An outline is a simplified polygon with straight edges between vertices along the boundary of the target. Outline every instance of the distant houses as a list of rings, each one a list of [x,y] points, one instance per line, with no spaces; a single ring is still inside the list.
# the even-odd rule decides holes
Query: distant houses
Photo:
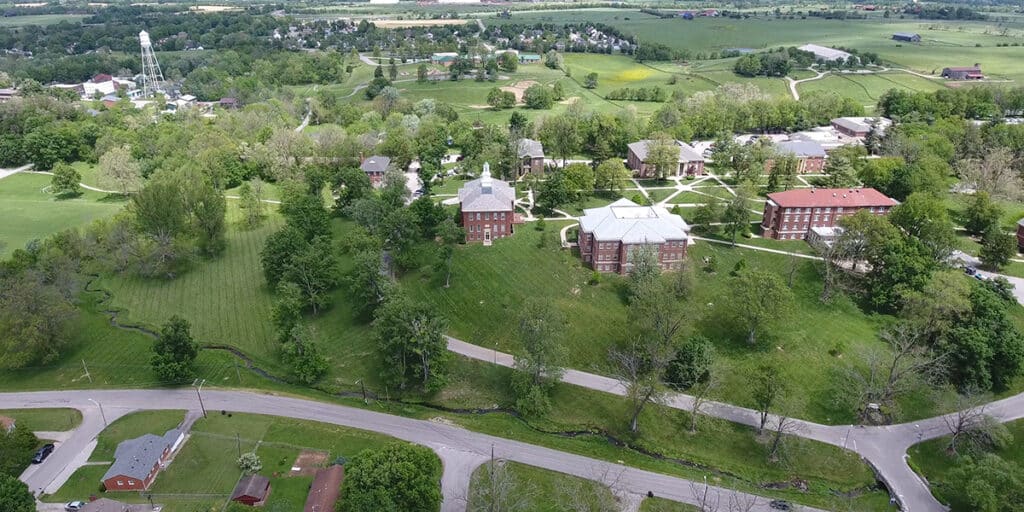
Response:
[[[628,145],[627,166],[635,172],[639,177],[652,177],[656,175],[656,169],[648,160],[650,145],[655,141],[649,140],[641,140]],[[677,140],[673,143],[679,148],[678,165],[672,175],[700,176],[704,174],[705,160],[698,151],[688,144]]]
[[[764,237],[780,240],[805,239],[812,228],[835,227],[841,218],[852,215],[862,210],[867,210],[874,215],[886,215],[898,202],[871,188],[813,189],[796,189],[768,194],[764,209],[761,228]],[[812,237],[826,238],[833,233],[819,230]]]
[[[921,42],[921,36],[915,33],[897,32],[892,35],[891,39],[896,41],[909,42]]]
[[[147,490],[173,453],[177,451],[185,439],[185,434],[181,430],[173,429],[168,431],[162,436],[148,434],[121,442],[116,448],[113,463],[102,477],[102,481],[107,491],[140,491]]]
[[[781,155],[790,155],[795,156],[798,162],[797,172],[802,174],[807,173],[819,173],[824,169],[826,154],[825,149],[819,144],[815,142],[806,140],[791,140],[776,144],[777,152]],[[772,164],[768,164],[769,170]]]
[[[261,475],[248,475],[241,478],[234,489],[229,500],[249,506],[262,506],[266,501],[271,491],[271,486],[269,478]]]
[[[363,160],[360,167],[368,176],[373,186],[378,188],[382,186],[383,178],[391,163],[390,157],[377,155],[373,155]]]
[[[851,54],[847,52],[814,44],[806,44],[797,48],[800,50],[809,52],[814,54],[817,60],[826,61],[844,61],[850,58]]]
[[[964,67],[948,67],[942,69],[941,76],[944,78],[952,80],[980,80],[985,78],[979,65],[977,63],[972,66]]]
[[[430,60],[432,64],[443,65],[447,67],[453,64],[458,58],[460,54],[453,52],[441,52],[437,53],[433,53]]]
[[[605,207],[585,209],[579,224],[579,243],[580,255],[584,262],[598,272],[626,274],[632,271],[633,265],[631,258],[633,251],[642,246],[652,247],[656,252],[658,261],[662,270],[677,270],[682,268],[687,249],[692,241],[689,235],[689,227],[683,219],[658,206],[641,206],[627,199],[622,198]]]
[[[524,138],[517,141],[517,157],[519,160],[519,175],[521,176],[530,173],[538,174],[543,172],[545,156],[542,143],[536,140]]]
[[[488,166],[485,162],[481,178],[466,183],[457,193],[467,242],[481,242],[485,245],[491,245],[493,240],[510,236],[514,233],[514,225],[523,223],[521,216],[514,213],[515,189],[501,180],[493,180]]]

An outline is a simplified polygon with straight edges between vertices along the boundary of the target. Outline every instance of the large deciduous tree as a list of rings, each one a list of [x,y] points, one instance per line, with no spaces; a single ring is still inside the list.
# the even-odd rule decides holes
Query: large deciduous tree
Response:
[[[34,363],[49,363],[58,358],[71,337],[69,330],[71,321],[77,316],[77,312],[69,297],[65,296],[59,288],[47,282],[42,274],[31,270],[0,280],[0,368],[18,368]]]
[[[393,443],[376,450],[364,450],[346,464],[345,479],[341,491],[341,510],[348,512],[376,512],[380,511],[435,512],[439,509],[441,502],[440,482],[442,469],[440,459],[428,448],[406,443]]]
[[[565,356],[565,351],[561,344],[561,335],[565,325],[565,320],[553,303],[529,298],[524,304],[519,316],[518,333],[522,348],[515,354],[515,367],[517,371],[513,378],[513,388],[517,395],[517,409],[526,414],[543,415],[548,409],[547,392],[549,387],[560,378],[563,371],[560,365]]]
[[[378,348],[383,360],[383,379],[400,390],[417,389],[424,391],[435,391],[444,385],[447,376],[449,355],[444,335],[445,323],[431,305],[414,301],[399,293],[394,293],[375,312],[373,326]]]
[[[27,485],[19,480],[17,477],[5,474],[0,474],[0,510],[7,512],[34,512],[36,509],[35,500]]]
[[[791,310],[794,296],[780,276],[774,273],[760,270],[746,270],[732,278],[727,300],[732,310],[732,315],[737,325],[743,328],[747,342],[754,345],[758,340],[758,334],[763,335],[770,325],[783,320]]]
[[[70,165],[59,161],[53,168],[53,175],[51,181],[52,192],[57,195],[67,197],[80,195],[80,188],[81,174]]]
[[[195,371],[194,364],[199,352],[199,346],[191,336],[189,322],[174,314],[163,326],[153,347],[154,354],[151,359],[151,365],[161,382],[168,383],[182,383],[193,377]]]
[[[102,177],[116,185],[122,194],[127,194],[136,190],[140,186],[142,178],[140,164],[133,157],[128,146],[119,146],[110,149],[99,158],[99,167]]]

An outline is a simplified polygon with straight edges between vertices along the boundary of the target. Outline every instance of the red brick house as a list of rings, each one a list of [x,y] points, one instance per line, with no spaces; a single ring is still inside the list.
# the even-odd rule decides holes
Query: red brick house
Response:
[[[769,194],[765,206],[761,227],[764,237],[781,240],[804,239],[811,228],[836,226],[841,218],[865,209],[876,215],[886,215],[898,202],[871,188],[855,189],[797,189]]]
[[[801,174],[810,173],[821,173],[825,165],[826,151],[821,145],[815,142],[803,140],[793,140],[776,144],[777,152],[782,155],[792,155],[796,157],[798,162],[797,172]],[[766,163],[766,171],[770,170],[773,164],[772,160]]]
[[[391,161],[390,157],[375,155],[364,159],[361,163],[360,167],[368,176],[373,186],[377,188],[381,187],[383,182],[383,177],[390,165]]]
[[[264,504],[271,491],[270,481],[267,477],[260,475],[249,475],[242,477],[234,489],[231,496],[230,500],[250,506],[260,506]]]
[[[458,194],[463,224],[468,242],[481,242],[489,246],[494,239],[502,238],[513,235],[513,226],[523,222],[520,216],[514,213],[515,190],[504,181],[492,179],[489,169],[489,165],[485,163],[481,178],[469,182],[460,189]]]
[[[689,144],[677,140],[673,142],[679,149],[679,164],[674,175],[699,176],[704,174],[705,159]],[[654,141],[648,140],[642,140],[628,145],[627,166],[634,171],[639,177],[652,177],[656,175],[656,170],[654,166],[646,163],[650,146]]]
[[[149,434],[121,442],[116,448],[114,462],[103,476],[102,481],[107,491],[138,491],[148,489],[171,455],[179,448],[186,437],[181,430],[173,429],[160,436]]]
[[[624,197],[605,207],[584,210],[579,226],[579,246],[581,258],[596,271],[628,274],[632,269],[631,252],[642,245],[656,248],[661,268],[665,270],[677,270],[681,268],[689,245],[692,241],[689,235],[689,227],[682,218],[660,207],[640,206]]]
[[[535,140],[523,138],[517,141],[517,156],[519,160],[519,177],[528,173],[541,174],[544,170],[544,162],[545,156],[542,143]]]

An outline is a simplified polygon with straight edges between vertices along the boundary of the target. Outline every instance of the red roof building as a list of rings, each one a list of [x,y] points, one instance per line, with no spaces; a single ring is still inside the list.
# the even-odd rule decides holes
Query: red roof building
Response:
[[[797,189],[769,194],[765,206],[761,227],[764,237],[782,240],[804,239],[811,228],[836,226],[841,218],[865,209],[876,215],[884,215],[900,203],[871,188],[845,189],[815,189]]]
[[[344,467],[339,465],[333,465],[327,468],[318,469],[309,490],[303,512],[333,512],[340,493],[340,488],[344,478]]]

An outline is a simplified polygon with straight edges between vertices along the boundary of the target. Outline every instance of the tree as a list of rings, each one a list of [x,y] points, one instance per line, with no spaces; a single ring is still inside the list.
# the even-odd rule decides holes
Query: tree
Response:
[[[939,262],[945,262],[955,246],[955,233],[944,202],[939,198],[927,193],[917,192],[912,194],[902,203],[893,208],[888,218],[893,225],[901,229],[907,234],[914,237],[928,249],[934,259]]]
[[[415,387],[423,391],[435,391],[444,385],[448,369],[447,364],[450,357],[444,335],[445,323],[430,304],[414,302],[401,294],[395,293],[374,313],[373,329],[380,353],[384,362],[382,379],[401,390]]]
[[[620,159],[609,158],[600,163],[595,170],[594,175],[594,188],[597,190],[606,190],[615,193],[622,192],[624,183],[631,178],[630,172]]]
[[[965,186],[972,188],[978,192],[985,192],[992,196],[1010,199],[1018,198],[1022,190],[1018,173],[1015,169],[1015,158],[1013,152],[1005,146],[999,145],[987,149],[982,157],[974,157],[963,159],[957,163],[957,170]]]
[[[457,225],[452,217],[447,217],[438,227],[438,236],[442,243],[442,247],[439,264],[442,264],[445,272],[445,288],[449,288],[452,272],[454,249],[454,245],[465,241],[465,230]]]
[[[284,217],[288,225],[295,228],[301,233],[305,240],[311,240],[319,236],[326,236],[330,234],[330,214],[324,206],[322,197],[318,193],[314,194],[297,187],[290,187],[285,189],[279,210]]]
[[[577,197],[590,194],[595,189],[595,174],[593,168],[589,165],[581,163],[572,163],[562,169],[569,187]]]
[[[758,367],[751,381],[751,393],[754,403],[759,414],[758,434],[762,433],[768,420],[769,413],[783,397],[786,392],[786,386],[783,376],[777,367],[771,364],[763,364]]]
[[[303,233],[298,228],[287,225],[268,237],[260,254],[260,259],[266,281],[271,288],[275,288],[284,276],[291,262],[292,257],[304,248],[306,243]]]
[[[798,159],[791,153],[776,156],[773,160],[769,173],[767,188],[770,192],[782,190],[789,190],[797,185],[797,171],[799,163]]]
[[[388,75],[390,81],[394,82],[398,77],[398,72],[397,65],[392,57],[389,64]]]
[[[983,454],[977,457],[967,457],[959,461],[943,481],[943,494],[949,498],[951,510],[955,512],[1000,512],[1008,510],[1019,510],[1024,508],[1024,471],[1019,464],[1006,460],[994,454]]]
[[[499,69],[509,72],[516,72],[518,65],[518,56],[512,52],[504,52],[498,56],[497,61]]]
[[[365,317],[372,316],[379,305],[383,304],[393,291],[395,285],[384,264],[381,252],[377,249],[360,251],[354,258],[353,267],[346,279],[350,294],[355,298],[354,302],[360,314]]]
[[[468,500],[467,511],[472,512],[514,512],[530,510],[531,505],[531,497],[535,492],[529,482],[517,480],[509,469],[509,462],[501,460],[490,460],[482,467],[487,470],[474,472],[470,486],[471,494]]]
[[[26,465],[39,445],[39,441],[24,421],[18,421],[13,430],[0,429],[0,474],[0,478],[7,476],[18,477],[24,470]],[[0,496],[0,502],[4,501]]]
[[[502,109],[513,108],[516,102],[516,98],[514,93],[510,91],[505,91],[499,88],[495,87],[488,92],[487,102],[491,107],[497,110]]]
[[[829,188],[841,188],[852,187],[858,185],[853,164],[848,157],[842,154],[832,154],[828,159],[824,171],[827,176],[826,183]]]
[[[348,512],[374,512],[381,511],[434,512],[439,509],[442,497],[439,484],[442,471],[441,461],[429,448],[411,444],[395,442],[375,450],[363,450],[345,465],[345,479],[341,490],[343,509]]]
[[[548,151],[562,160],[562,166],[566,168],[566,160],[581,149],[582,139],[579,123],[570,116],[564,114],[557,116],[545,118],[539,130],[539,137]]]
[[[548,51],[545,55],[545,66],[552,69],[561,69],[563,62],[563,56],[553,49]]]
[[[587,74],[584,80],[584,87],[588,89],[595,89],[598,85],[598,75],[596,72],[592,72]]]
[[[0,510],[7,512],[33,512],[36,510],[35,499],[26,484],[20,481],[17,477],[6,474],[0,474]]]
[[[254,452],[245,452],[237,459],[237,463],[243,474],[249,475],[253,475],[259,472],[262,468],[262,463],[258,455]]]
[[[80,188],[81,174],[70,165],[63,162],[58,162],[53,168],[53,175],[51,181],[52,192],[59,196],[75,196],[80,195]]]
[[[550,109],[554,102],[554,97],[552,89],[545,85],[539,84],[534,84],[527,88],[523,94],[523,100],[527,108],[534,109]]]
[[[566,354],[560,343],[565,320],[552,303],[530,298],[525,302],[519,316],[518,333],[523,349],[515,354],[515,367],[517,371],[513,381],[513,388],[518,396],[516,409],[526,409],[540,416],[548,409],[532,400],[538,395],[546,405],[546,393],[551,384],[558,381],[563,371],[560,364]]]
[[[560,101],[564,100],[565,96],[564,87],[560,81],[555,81],[552,85],[552,96],[554,101]]]
[[[328,370],[328,362],[312,339],[313,335],[309,329],[301,326],[294,326],[291,331],[282,348],[283,362],[289,366],[293,377],[300,382],[307,385],[315,384]]]
[[[346,167],[341,170],[338,176],[339,185],[337,193],[336,206],[336,210],[343,210],[351,205],[356,201],[366,197],[372,193],[373,189],[372,183],[368,175],[363,171],[357,167]]]
[[[539,205],[549,209],[555,209],[571,201],[575,198],[575,194],[563,171],[554,171],[545,181],[541,182],[536,200]]]
[[[110,149],[100,157],[98,165],[102,176],[117,186],[124,196],[136,190],[141,185],[141,169],[139,164],[132,156],[129,146],[119,146]]]
[[[421,63],[417,68],[417,81],[420,83],[425,83],[428,79],[428,67],[426,63]]]
[[[664,179],[668,176],[677,174],[679,165],[680,151],[674,140],[666,133],[661,132],[653,134],[647,144],[647,155],[645,162],[647,165],[653,167],[655,171],[655,176],[659,179]]]
[[[329,305],[330,299],[328,292],[339,283],[338,263],[329,238],[321,236],[316,238],[293,254],[284,268],[282,280],[295,283],[300,288],[305,304],[311,308],[314,315],[321,309]]]
[[[715,227],[711,224],[718,222],[722,215],[722,201],[715,196],[707,195],[702,195],[700,204],[694,211],[691,219],[694,225],[701,226],[705,232],[713,232]]]
[[[750,229],[750,218],[748,208],[748,203],[746,194],[741,188],[733,198],[728,201],[724,210],[721,216],[721,220],[724,224],[724,228],[726,233],[731,239],[733,246],[735,246],[738,235],[746,235]]]
[[[301,319],[302,312],[305,302],[302,290],[297,284],[289,281],[282,281],[277,285],[274,305],[272,307],[272,320],[276,330],[278,340],[282,343],[287,342],[292,331],[298,324]]]
[[[972,199],[965,209],[964,214],[965,221],[964,226],[969,233],[973,235],[982,235],[988,231],[990,227],[998,224],[1003,212],[1001,207],[996,202],[992,200],[990,195],[984,191],[979,191],[974,194]]]
[[[1012,439],[1005,427],[989,415],[985,414],[986,406],[983,397],[971,391],[967,393],[958,395],[953,406],[957,412],[942,417],[950,434],[947,452],[953,455],[976,453],[1002,448]]]
[[[263,186],[263,182],[257,177],[252,178],[254,179],[242,183],[239,190],[239,206],[245,213],[245,217],[244,222],[247,227],[252,228],[258,227],[264,221]]]
[[[77,311],[71,300],[54,285],[46,283],[42,275],[34,271],[25,271],[0,281],[0,368],[21,368],[33,363],[45,364],[56,360],[72,337],[71,323],[77,316]]]
[[[197,191],[190,200],[195,226],[198,233],[198,239],[197,244],[200,254],[211,257],[221,254],[226,247],[225,233],[226,229],[226,200],[222,192],[218,190],[208,183],[204,183],[199,186]]]
[[[732,278],[727,300],[732,308],[732,314],[736,324],[744,329],[747,342],[753,345],[757,342],[757,336],[765,330],[773,323],[782,320],[788,313],[792,306],[793,294],[777,274],[759,270],[747,270]]]
[[[632,433],[638,433],[640,415],[647,404],[659,402],[665,396],[660,381],[661,375],[669,356],[654,338],[635,338],[622,349],[613,349],[610,354],[610,360],[618,378],[625,383],[627,399],[630,405],[630,413],[629,428]]]
[[[657,249],[650,245],[641,245],[630,249],[627,255],[628,261],[632,266],[629,278],[629,295],[630,301],[647,293],[654,293],[660,283],[658,282],[661,271]]]
[[[190,333],[190,325],[186,320],[174,314],[163,326],[159,335],[153,346],[154,355],[151,359],[151,364],[159,379],[165,383],[180,383],[185,382],[195,374],[194,364],[199,352],[199,345],[193,339]]]
[[[715,353],[713,344],[705,336],[695,335],[687,340],[684,344],[677,349],[673,358],[667,365],[665,378],[666,384],[679,391],[687,391],[697,384],[708,381],[711,375],[711,369],[714,363]]]
[[[992,225],[985,232],[982,238],[981,248],[979,257],[983,265],[992,270],[998,270],[1010,262],[1010,259],[1017,253],[1017,240],[1015,234],[1003,232],[997,225]]]

